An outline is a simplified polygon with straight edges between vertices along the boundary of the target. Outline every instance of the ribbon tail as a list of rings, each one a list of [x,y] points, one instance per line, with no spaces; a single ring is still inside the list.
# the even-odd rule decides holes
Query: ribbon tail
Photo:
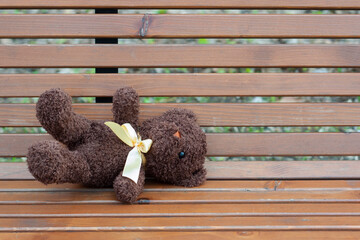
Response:
[[[135,148],[133,148],[129,153],[126,160],[122,175],[123,176],[128,178],[135,182],[137,184],[140,172],[142,160],[141,153]]]

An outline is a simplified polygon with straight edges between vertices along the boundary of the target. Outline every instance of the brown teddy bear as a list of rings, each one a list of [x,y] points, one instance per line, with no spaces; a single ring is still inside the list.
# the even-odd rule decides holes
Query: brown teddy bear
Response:
[[[123,175],[123,170],[129,153],[133,148],[124,143],[113,131],[110,127],[101,121],[93,121],[73,112],[71,97],[60,89],[52,89],[45,92],[41,95],[36,106],[36,115],[44,129],[57,140],[42,141],[30,147],[27,155],[28,169],[36,179],[46,184],[57,183],[82,183],[87,186],[96,187],[106,187],[113,186],[118,200],[131,203],[135,201],[143,189],[145,178],[145,172],[162,182],[188,187],[193,187],[202,184],[205,180],[206,171],[204,167],[206,148],[206,138],[204,133],[196,123],[195,113],[185,109],[171,109],[160,116],[146,120],[140,125],[138,117],[139,111],[139,98],[135,90],[129,87],[125,87],[117,90],[113,98],[113,105],[112,110],[115,122],[120,125],[129,123],[142,139],[151,139],[152,144],[149,150],[145,153],[146,165],[142,163],[137,182]]]

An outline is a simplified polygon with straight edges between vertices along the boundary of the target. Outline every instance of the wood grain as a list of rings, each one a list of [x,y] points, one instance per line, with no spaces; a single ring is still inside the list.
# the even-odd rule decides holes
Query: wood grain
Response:
[[[143,19],[144,15],[128,15],[124,14],[120,15],[116,14],[96,15],[89,14],[63,15],[9,15],[0,15],[0,37],[9,38],[93,38],[97,37],[130,38],[141,38],[145,37],[152,38],[235,38],[345,38],[360,38],[360,15],[354,15],[241,15],[224,15],[220,14],[196,15],[192,14],[180,15],[170,14],[148,15],[148,29],[140,34],[141,29],[143,25]]]
[[[357,144],[360,140],[360,133],[223,133],[209,133],[207,136],[208,149],[207,156],[290,156],[294,155],[301,156],[318,155],[323,156],[360,155],[360,150]],[[52,139],[52,137],[46,134],[2,134],[0,137],[0,156],[25,156],[27,152],[27,148],[31,145],[39,141]]]
[[[22,221],[18,219],[0,219],[0,231],[27,232],[36,232],[53,231],[60,232],[68,231],[72,232],[85,231],[180,231],[184,230],[201,231],[208,230],[206,231],[230,230],[234,231],[239,230],[307,230],[360,230],[358,223],[359,217],[335,217],[331,218],[315,217],[221,217],[203,217],[199,218],[193,217],[178,217],[176,218],[88,218],[45,218],[39,219],[33,218],[25,219],[28,221]]]
[[[278,190],[285,191],[302,190],[306,189],[315,190],[339,190],[360,189],[360,180],[318,180],[314,181],[302,180],[284,180],[280,181],[272,179],[266,180],[235,180],[217,179],[209,179],[199,187],[187,188],[158,182],[153,179],[147,178],[144,191],[152,192],[157,191],[186,191],[190,192],[209,191],[213,191],[217,188],[217,191],[242,191],[246,190],[257,191]],[[24,180],[17,179],[16,181],[12,180],[5,180],[0,178],[0,192],[33,191],[88,191],[97,191],[93,188],[86,188],[80,184],[73,184],[69,183],[63,184],[51,184],[45,185],[42,183],[32,179]],[[216,167],[216,165],[225,167],[228,165],[232,165],[236,167],[236,162],[214,162],[208,162],[205,163],[207,168],[212,167]],[[1,163],[0,166],[7,168],[12,164],[24,167],[26,163]],[[337,161],[322,161],[324,165],[329,166]],[[261,163],[255,160],[255,166]],[[239,164],[244,164],[249,163],[246,161]],[[261,162],[265,164],[270,162]],[[112,191],[110,188],[106,190]],[[305,165],[310,163],[307,162]]]
[[[227,239],[245,238],[249,240],[258,240],[269,239],[286,240],[290,239],[295,240],[313,239],[326,240],[331,238],[341,240],[355,239],[359,236],[359,231],[340,230],[326,231],[313,230],[309,231],[294,230],[290,231],[281,231],[277,230],[269,231],[254,230],[250,231],[203,231],[199,232],[195,231],[186,231],[184,230],[179,232],[164,231],[158,232],[90,232],[65,232],[29,232],[7,233],[0,233],[0,237],[9,240],[16,240],[20,239],[25,240],[41,239],[42,238],[50,240],[77,239],[87,239],[91,240],[106,239],[110,240],[127,239],[136,239],[138,238],[146,240],[155,239],[171,239],[175,240],[192,239],[206,240],[211,239],[218,239],[222,240]]]
[[[76,67],[176,67],[360,67],[360,45],[297,45],[174,45],[170,44],[162,45],[102,45],[97,45],[18,45],[6,45],[0,46],[0,56],[6,56],[0,59],[0,67],[5,68],[34,68],[43,67],[47,68]]]
[[[360,180],[319,180],[315,181],[303,180],[283,180],[281,181],[272,179],[266,180],[256,179],[258,180],[227,180],[224,178],[214,179],[208,178],[207,181],[198,187],[188,188],[158,182],[153,179],[148,178],[146,182],[144,191],[149,192],[164,192],[168,191],[177,192],[181,191],[188,192],[195,192],[218,191],[270,191],[268,190],[281,191],[322,190],[347,190],[351,189],[358,190],[360,189]],[[0,178],[0,192],[27,192],[58,191],[62,192],[66,191],[79,192],[83,191],[87,192],[96,191],[114,191],[110,188],[97,189],[91,188],[87,188],[80,184],[50,184],[46,185],[33,179],[24,180],[20,180],[21,176],[19,176],[19,179],[7,180]],[[226,168],[227,163],[235,167],[239,162],[215,162],[219,164],[214,164],[214,162],[206,162],[206,167],[209,168],[221,167],[221,165]],[[25,163],[1,163],[0,166],[10,169],[10,165],[16,165],[25,168]],[[330,163],[334,163],[337,161],[322,161],[324,166],[331,167]],[[261,162],[255,162],[255,165],[259,165]],[[240,163],[246,165],[247,161]],[[270,162],[263,162],[265,165]],[[209,173],[214,176],[214,172]],[[311,163],[307,162],[304,166]]]
[[[175,191],[166,191],[167,186],[157,189],[165,191],[154,192],[147,187],[153,188],[152,183],[146,187],[145,192],[140,196],[145,196],[148,204],[132,205],[123,205],[111,200],[111,189],[88,189],[92,192],[84,192],[75,185],[74,192],[69,184],[55,187],[60,190],[62,186],[64,191],[57,191],[49,186],[44,187],[45,192],[30,188],[32,184],[38,185],[38,182],[11,182],[16,186],[27,186],[28,190],[10,188],[11,192],[1,189],[0,200],[16,198],[16,204],[7,205],[1,201],[0,209],[3,213],[0,217],[2,236],[8,236],[4,232],[16,232],[16,236],[31,237],[42,236],[55,237],[84,232],[91,236],[100,232],[102,237],[119,232],[133,236],[141,236],[141,232],[146,231],[147,236],[169,236],[167,231],[184,233],[184,229],[195,233],[202,238],[216,235],[205,233],[209,231],[216,233],[222,230],[226,230],[228,234],[238,231],[237,236],[251,236],[257,231],[261,231],[253,236],[266,236],[262,233],[274,233],[270,236],[276,236],[278,231],[282,231],[283,236],[296,231],[297,236],[313,236],[327,238],[330,229],[334,237],[339,230],[348,237],[356,236],[349,230],[358,231],[358,209],[356,188],[358,181],[285,181],[280,183],[277,188],[273,188],[274,181],[267,182],[255,181],[212,181],[194,190],[183,188]],[[230,198],[231,204],[223,204],[216,200],[217,194],[223,202]],[[238,189],[242,186],[260,187],[257,189]],[[9,182],[0,181],[0,187],[7,186]],[[176,197],[176,202],[170,204],[172,197]],[[320,186],[327,188],[327,190],[314,188]],[[298,189],[307,185],[308,189]],[[21,201],[22,197],[31,201]],[[291,199],[282,199],[285,195]],[[33,194],[31,198],[24,195]],[[153,197],[158,199],[147,198],[148,195]],[[211,189],[218,187],[217,192]],[[341,190],[335,187],[346,187]],[[47,199],[40,204],[41,199]],[[188,198],[192,203],[187,203]],[[94,208],[91,204],[97,204]],[[195,191],[201,189],[206,191]],[[190,236],[189,234],[179,236]],[[90,195],[93,201],[89,200]]]
[[[354,190],[350,189],[348,190],[337,190],[333,191],[329,190],[323,191],[306,190],[298,191],[250,191],[228,192],[220,191],[198,192],[183,191],[173,192],[142,192],[135,204],[207,204],[214,203],[218,204],[263,203],[337,203],[360,203],[359,195],[360,189]],[[0,205],[7,205],[15,202],[22,205],[65,204],[122,204],[117,201],[113,191],[92,191],[88,192],[82,191],[73,192],[69,191],[60,192],[52,191],[50,192],[0,192]]]
[[[96,206],[79,204],[53,205],[23,205],[19,204],[7,205],[0,205],[0,218],[32,218],[61,217],[80,217],[84,218],[89,217],[188,217],[221,216],[219,217],[232,216],[255,216],[311,216],[360,216],[359,204],[353,203],[343,203],[341,204],[327,203],[316,204],[312,203],[291,204],[273,203],[262,203],[254,204],[244,203],[242,204],[217,204],[215,208],[212,204],[196,204],[196,206],[189,204],[183,204],[180,206],[162,204],[154,205],[139,204],[134,206],[110,204]]]
[[[208,161],[204,164],[207,170],[207,180],[216,179],[253,179],[257,180],[262,179],[347,179],[360,179],[360,165],[358,161],[250,161],[236,161],[218,162]],[[26,163],[0,163],[0,179],[15,180],[19,179],[28,180],[34,180],[33,176],[29,172]],[[312,182],[312,187],[324,188],[322,186]],[[247,182],[247,187],[254,186]],[[342,186],[334,185],[334,187],[340,187]],[[274,188],[274,184],[269,186]]]
[[[196,73],[194,74],[1,74],[0,77],[0,97],[37,97],[46,90],[58,87],[62,88],[72,96],[77,97],[108,97],[114,94],[115,89],[125,86],[132,86],[141,97],[150,96],[182,96],[186,97],[193,96],[316,96],[355,96],[359,95],[360,89],[360,73],[262,73],[216,74]]]
[[[157,104],[141,104],[140,109],[140,121],[163,114],[167,110],[174,108],[184,108],[192,110],[197,115],[198,123],[202,126],[303,126],[356,126],[360,125],[360,103],[159,103]],[[0,126],[11,127],[18,127],[27,126],[38,127],[40,124],[37,119],[34,104],[0,104]],[[92,120],[112,120],[111,104],[73,104],[75,112],[83,115]]]
[[[310,1],[292,0],[279,0],[275,1],[259,0],[245,1],[247,0],[223,0],[220,2],[216,0],[184,0],[180,1],[162,0],[149,0],[145,1],[141,0],[124,0],[120,1],[112,0],[105,0],[101,1],[95,0],[54,0],[50,1],[36,0],[2,0],[0,4],[0,8],[18,8],[22,9],[31,8],[43,8],[47,9],[56,8],[121,8],[125,9],[130,8],[134,9],[139,8],[143,8],[147,9],[158,8],[203,9],[211,8],[220,9],[289,9],[360,9],[360,2],[357,0],[314,0]]]

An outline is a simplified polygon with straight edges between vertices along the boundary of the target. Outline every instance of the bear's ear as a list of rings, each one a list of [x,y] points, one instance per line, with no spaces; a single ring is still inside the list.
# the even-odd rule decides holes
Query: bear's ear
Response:
[[[173,122],[177,122],[182,120],[184,118],[188,118],[194,121],[196,121],[196,115],[191,110],[179,108],[175,108],[165,112],[161,117],[163,119],[167,121]]]

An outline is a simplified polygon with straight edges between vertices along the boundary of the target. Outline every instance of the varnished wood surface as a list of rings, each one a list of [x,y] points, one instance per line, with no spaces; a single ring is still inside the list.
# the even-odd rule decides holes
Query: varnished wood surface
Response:
[[[4,45],[0,46],[0,56],[6,56],[0,59],[0,67],[5,68],[37,68],[42,67],[49,68],[74,67],[78,68],[83,67],[200,67],[318,67],[360,67],[360,45],[314,45],[310,44],[306,45],[180,45],[174,45],[170,44],[162,45],[100,45],[94,45]]]
[[[171,14],[149,15],[128,15],[124,14],[104,15],[83,14],[69,15],[52,15],[47,14],[39,15],[0,15],[0,37],[15,38],[89,38],[102,37],[125,38],[197,38],[201,37],[218,38],[320,38],[360,38],[360,15],[255,15],[219,15],[196,15],[192,14],[180,15]],[[145,19],[148,23],[144,26]]]
[[[1,74],[0,77],[0,97],[37,97],[45,91],[51,88],[62,88],[72,96],[77,97],[86,97],[90,96],[97,97],[112,96],[116,89],[125,86],[130,86],[136,89],[140,96],[183,96],[187,97],[192,96],[357,96],[360,91],[360,73],[262,73],[218,74],[196,73],[194,74]],[[17,86],[23,86],[21,89]]]
[[[190,189],[151,182],[146,183],[144,191],[135,205],[121,204],[114,200],[115,196],[112,189],[89,189],[70,184],[45,186],[35,181],[18,181],[0,181],[0,208],[1,236],[12,237],[16,236],[22,238],[47,236],[51,239],[56,239],[60,236],[82,236],[85,232],[91,236],[108,236],[110,240],[119,235],[130,238],[142,236],[144,230],[148,236],[191,236],[191,231],[201,238],[206,237],[214,238],[219,231],[226,231],[227,235],[221,235],[226,240],[236,232],[236,236],[245,236],[255,239],[266,236],[282,236],[302,236],[317,237],[322,240],[329,236],[329,229],[335,237],[342,232],[344,236],[353,237],[360,230],[359,221],[360,214],[359,203],[359,180],[337,181],[252,181],[208,181],[202,186]]]
[[[205,161],[205,167],[207,170],[207,179],[218,179],[216,180],[230,179],[234,180],[241,179],[252,179],[256,180],[263,179],[279,179],[277,180],[287,179],[360,179],[360,165],[359,161],[231,161],[223,162]],[[29,172],[26,163],[0,163],[0,179],[5,180],[14,180],[18,179],[27,180],[34,180],[33,176]],[[325,187],[316,181],[315,183],[313,182],[311,186],[322,188]],[[254,186],[248,182],[246,184],[237,186],[245,188]],[[328,187],[340,187],[337,185],[335,184]],[[25,189],[28,185],[24,185]],[[354,188],[354,185],[349,186]]]
[[[207,156],[289,156],[293,155],[302,156],[318,155],[323,156],[360,155],[360,150],[357,143],[360,141],[360,133],[207,133],[207,140],[208,148]],[[50,135],[44,134],[2,134],[0,137],[0,156],[25,156],[29,147],[39,141],[54,139]]]
[[[360,180],[331,180],[333,181],[323,180],[312,181],[304,180],[284,180],[280,181],[273,178],[270,180],[225,180],[225,176],[216,180],[222,179],[222,181],[212,181],[215,179],[208,176],[207,181],[199,187],[189,188],[162,183],[157,182],[152,179],[147,179],[145,192],[153,191],[168,192],[187,191],[185,192],[221,191],[232,191],[236,192],[243,191],[267,191],[271,190],[302,191],[308,189],[320,191],[333,190],[343,191],[351,189],[358,190],[360,189]],[[53,192],[76,191],[80,192],[103,191],[113,191],[110,189],[102,189],[86,188],[80,184],[51,184],[45,185],[33,179],[22,179],[20,173],[12,180],[4,180],[3,176],[0,177],[0,192],[34,192],[49,191]],[[12,164],[25,169],[25,163],[0,163],[1,168],[8,168]],[[212,165],[224,165],[224,162],[216,162],[219,164],[214,164],[214,162],[206,162],[206,166],[208,169]],[[326,165],[330,166],[330,163],[335,163],[336,161],[324,161],[324,166]],[[227,162],[235,167],[236,167],[236,162]],[[240,165],[247,163],[241,161]],[[255,162],[255,164],[260,165],[260,162]],[[328,185],[330,181],[332,185]]]
[[[60,205],[52,204],[42,205],[38,204],[34,205],[24,204],[13,207],[6,205],[0,205],[1,214],[0,218],[44,218],[55,217],[59,218],[64,217],[81,217],[85,218],[90,217],[100,217],[104,218],[109,217],[134,217],[132,218],[141,217],[145,218],[154,217],[208,217],[212,215],[222,217],[271,217],[281,216],[304,217],[309,216],[328,217],[347,216],[360,217],[359,203],[344,203],[340,204],[332,203],[301,203],[297,204],[271,203],[244,203],[235,205],[233,204],[224,204],[218,203],[215,208],[210,204],[196,204],[195,208],[193,204],[181,204],[181,212],[171,204],[137,204],[137,207],[126,205],[119,207],[114,207],[117,203],[100,205],[96,207],[96,204],[72,204]]]
[[[310,1],[292,0],[279,0],[275,1],[261,0],[254,0],[250,1],[244,0],[223,0],[220,2],[216,0],[184,0],[180,1],[168,0],[127,0],[123,1],[109,0],[97,1],[99,0],[54,0],[50,1],[36,0],[3,0],[0,4],[0,8],[18,8],[22,9],[27,8],[43,8],[47,9],[56,8],[132,8],[143,8],[147,9],[158,8],[165,8],[204,9],[210,8],[225,9],[296,9],[360,9],[360,4],[359,0],[314,0]]]
[[[193,217],[157,218],[155,217],[150,219],[144,218],[73,218],[41,218],[43,219],[30,218],[25,221],[10,218],[3,220],[0,217],[0,222],[3,227],[0,227],[0,231],[7,232],[11,231],[15,232],[62,232],[66,231],[73,232],[77,232],[90,231],[88,232],[101,231],[105,232],[112,231],[120,232],[125,231],[177,231],[188,230],[192,231],[219,230],[239,231],[244,230],[339,230],[360,230],[359,222],[359,217],[342,217],[285,217],[247,217],[203,217],[199,218]],[[20,221],[21,227],[18,226]],[[284,223],[286,220],[288,224]]]
[[[197,116],[198,122],[201,126],[301,126],[356,126],[360,125],[360,103],[157,103],[155,104],[141,104],[140,109],[140,122],[152,117],[159,116],[167,110],[174,108],[184,108],[192,110]],[[20,127],[25,126],[38,127],[40,124],[36,117],[35,104],[0,104],[0,126],[11,127]],[[74,104],[73,107],[75,112],[83,115],[92,120],[109,120],[113,119],[113,115],[111,111],[112,104]]]
[[[4,239],[15,240],[21,239],[28,240],[43,238],[50,240],[76,239],[80,239],[82,238],[92,240],[96,240],[104,238],[111,240],[123,239],[130,240],[140,238],[145,240],[156,239],[172,239],[176,240],[191,239],[207,240],[212,239],[220,240],[242,238],[252,240],[260,240],[269,239],[286,240],[290,239],[295,240],[312,239],[327,240],[332,238],[334,239],[341,240],[358,239],[359,231],[331,231],[319,231],[321,230],[305,231],[298,230],[284,231],[275,230],[269,231],[248,230],[238,231],[202,231],[200,232],[184,230],[180,232],[161,231],[163,232],[92,232],[89,235],[89,232],[44,232],[38,233],[28,232],[14,233],[0,233],[0,237],[4,237]]]

